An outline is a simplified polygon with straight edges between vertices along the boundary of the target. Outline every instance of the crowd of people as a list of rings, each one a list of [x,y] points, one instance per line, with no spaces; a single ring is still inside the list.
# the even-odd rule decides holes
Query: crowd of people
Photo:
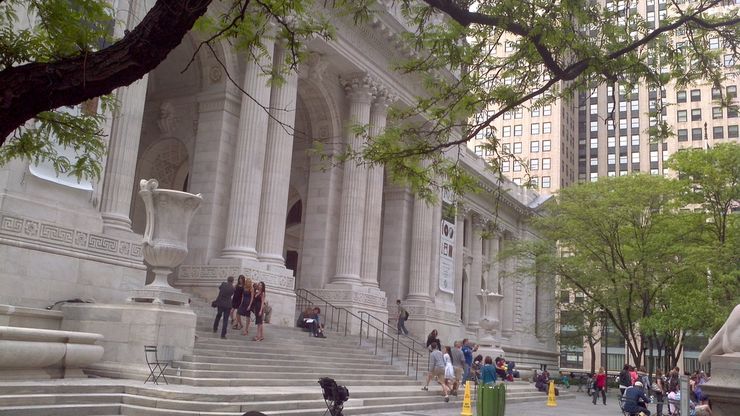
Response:
[[[514,369],[515,363],[499,357],[495,359],[489,356],[477,355],[474,359],[473,354],[478,350],[478,346],[466,338],[460,341],[455,341],[452,346],[443,346],[439,338],[436,328],[428,335],[426,345],[430,352],[428,377],[422,390],[427,391],[432,380],[440,384],[445,401],[449,401],[449,395],[457,395],[459,388],[469,381],[475,384],[491,385],[497,382],[510,381],[517,375]]]
[[[239,275],[235,285],[233,276],[229,276],[219,287],[218,297],[212,302],[212,306],[218,310],[213,325],[213,332],[217,333],[221,322],[221,338],[225,339],[229,326],[234,330],[242,330],[241,335],[248,336],[250,324],[253,315],[256,328],[256,333],[252,341],[262,341],[264,337],[264,323],[269,323],[271,308],[266,299],[266,288],[264,282],[253,282],[243,275]]]

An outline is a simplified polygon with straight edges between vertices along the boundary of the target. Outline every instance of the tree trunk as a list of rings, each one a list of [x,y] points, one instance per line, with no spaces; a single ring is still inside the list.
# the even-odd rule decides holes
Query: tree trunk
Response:
[[[111,93],[114,89],[131,84],[158,66],[167,56],[170,51],[180,44],[186,33],[190,30],[197,19],[205,13],[212,0],[157,0],[152,8],[138,25],[122,39],[110,46],[98,51],[46,63],[34,62],[6,69],[0,72],[0,125],[0,146],[10,134],[39,113],[63,106],[77,105],[89,99]]]

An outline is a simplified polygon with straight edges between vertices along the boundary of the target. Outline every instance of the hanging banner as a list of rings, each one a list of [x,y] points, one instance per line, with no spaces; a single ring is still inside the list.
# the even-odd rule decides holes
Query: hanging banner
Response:
[[[455,245],[455,226],[456,210],[451,192],[443,192],[442,197],[442,217],[440,231],[440,243],[439,286],[439,290],[449,293],[454,293],[455,269],[454,265]]]

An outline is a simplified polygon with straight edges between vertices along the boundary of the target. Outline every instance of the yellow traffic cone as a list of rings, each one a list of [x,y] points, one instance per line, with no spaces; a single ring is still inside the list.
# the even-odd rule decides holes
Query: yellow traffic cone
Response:
[[[555,388],[554,381],[550,379],[548,393],[547,406],[552,407],[558,406],[557,405],[555,395]]]
[[[461,416],[473,416],[471,405],[471,400],[470,381],[467,381],[465,384],[464,398],[462,407]]]

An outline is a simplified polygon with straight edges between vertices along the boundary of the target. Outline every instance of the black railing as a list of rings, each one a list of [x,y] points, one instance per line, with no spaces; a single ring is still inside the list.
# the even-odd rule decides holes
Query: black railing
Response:
[[[406,374],[410,376],[412,372],[418,381],[419,366],[428,363],[423,357],[428,353],[421,343],[409,338],[402,339],[398,336],[393,335],[385,330],[390,325],[364,311],[360,311],[358,315],[344,308],[333,305],[327,300],[305,289],[296,289],[296,307],[299,314],[309,308],[317,307],[322,308],[322,312],[324,329],[347,336],[351,334],[351,325],[356,325],[359,331],[358,335],[360,346],[374,343],[374,354],[377,355],[390,342],[390,365],[405,358]],[[380,322],[381,326],[372,322]],[[417,344],[422,348],[416,349]]]

